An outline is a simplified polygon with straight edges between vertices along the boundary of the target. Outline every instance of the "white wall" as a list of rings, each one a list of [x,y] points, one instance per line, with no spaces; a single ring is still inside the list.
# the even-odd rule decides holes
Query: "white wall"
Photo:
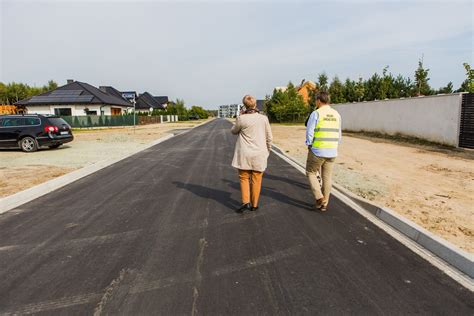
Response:
[[[417,137],[431,141],[454,146],[458,146],[461,108],[461,103],[462,97],[460,93],[455,94],[389,100],[342,104],[337,104],[332,106],[341,114],[343,130],[352,131],[367,131],[378,132],[392,135],[398,133],[405,135]]]
[[[91,111],[97,111],[97,115],[100,115],[100,110],[104,111],[104,115],[111,115],[111,110],[112,106],[107,105],[100,108],[100,105],[52,105],[50,106],[47,105],[43,106],[31,106],[27,108],[29,114],[55,114],[54,109],[57,108],[71,108],[72,116],[86,116],[84,109],[87,108]],[[122,109],[122,113],[126,113],[125,112],[128,107],[114,106],[113,107]]]

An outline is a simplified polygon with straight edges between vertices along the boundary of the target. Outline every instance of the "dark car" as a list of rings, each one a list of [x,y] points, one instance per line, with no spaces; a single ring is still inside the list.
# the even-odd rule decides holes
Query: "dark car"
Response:
[[[2,115],[0,118],[0,147],[9,148],[20,148],[26,152],[35,152],[39,147],[46,146],[50,148],[57,148],[63,144],[73,141],[72,131],[69,124],[61,118],[57,116],[35,115]]]

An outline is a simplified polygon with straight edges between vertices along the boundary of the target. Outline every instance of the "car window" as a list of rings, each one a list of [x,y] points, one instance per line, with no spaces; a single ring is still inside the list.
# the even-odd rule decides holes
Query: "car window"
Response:
[[[57,126],[68,125],[68,124],[64,119],[60,118],[56,118],[52,117],[54,118],[48,118],[49,123],[53,125],[53,126]]]
[[[20,118],[4,118],[3,125],[3,127],[11,127],[20,126],[24,125],[24,118],[18,117]]]
[[[40,120],[39,118],[31,117],[26,117],[25,120],[25,125],[31,126],[34,125],[40,125]]]

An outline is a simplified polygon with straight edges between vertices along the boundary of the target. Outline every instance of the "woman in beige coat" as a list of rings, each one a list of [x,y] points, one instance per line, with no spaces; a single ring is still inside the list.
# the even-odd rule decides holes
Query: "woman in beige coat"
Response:
[[[267,161],[271,148],[272,138],[272,134],[269,122],[267,117],[259,113],[256,107],[256,101],[254,97],[247,95],[243,98],[243,103],[246,109],[237,119],[231,130],[232,134],[238,134],[238,138],[236,143],[232,165],[233,167],[238,169],[239,174],[242,198],[242,205],[236,212],[241,213],[245,210],[256,211],[258,208],[258,203],[261,189],[262,177],[267,165]]]

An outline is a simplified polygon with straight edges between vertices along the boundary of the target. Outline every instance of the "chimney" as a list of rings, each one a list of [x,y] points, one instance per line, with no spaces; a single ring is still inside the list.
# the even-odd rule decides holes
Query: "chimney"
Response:
[[[72,79],[67,79],[67,84],[73,83],[75,81]]]

